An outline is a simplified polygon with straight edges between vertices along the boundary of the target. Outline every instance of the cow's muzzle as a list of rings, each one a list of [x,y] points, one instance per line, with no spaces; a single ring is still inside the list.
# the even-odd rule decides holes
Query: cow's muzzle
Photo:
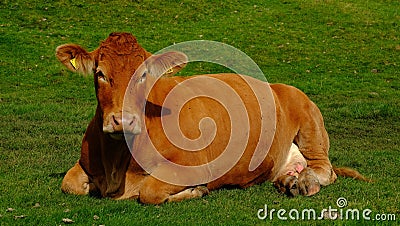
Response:
[[[116,139],[117,138],[123,138],[124,134],[129,135],[135,135],[140,133],[141,131],[141,127],[139,123],[139,118],[137,115],[125,112],[124,113],[120,112],[118,113],[110,113],[105,119],[103,125],[103,132],[109,134],[112,138]]]

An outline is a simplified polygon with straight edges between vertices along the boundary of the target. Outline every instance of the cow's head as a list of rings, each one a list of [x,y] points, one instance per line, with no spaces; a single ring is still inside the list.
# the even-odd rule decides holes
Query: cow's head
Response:
[[[89,53],[85,49],[78,45],[72,44],[67,44],[57,47],[56,51],[56,55],[59,61],[72,71],[86,75],[94,73],[94,83],[98,102],[97,113],[102,120],[102,124],[103,132],[109,134],[115,139],[121,139],[123,132],[134,133],[140,132],[140,126],[138,126],[138,114],[131,112],[122,112],[123,103],[125,91],[130,80],[137,69],[151,54],[149,53],[138,44],[135,37],[128,33],[112,33],[97,49]]]
[[[164,89],[161,81],[158,86],[154,86],[159,78],[163,76],[168,77],[176,73],[186,66],[188,59],[186,55],[180,52],[168,52],[158,55],[151,55],[137,70],[132,79],[128,89],[124,108],[129,109],[130,112],[135,115],[142,116],[137,118],[137,126],[139,127],[143,125],[144,115],[152,114],[163,115],[163,107],[154,105],[149,99],[150,91],[155,98],[159,97],[163,98],[163,90],[159,90],[158,88]],[[138,130],[133,133],[138,134],[142,131]],[[149,109],[156,112],[147,112]]]

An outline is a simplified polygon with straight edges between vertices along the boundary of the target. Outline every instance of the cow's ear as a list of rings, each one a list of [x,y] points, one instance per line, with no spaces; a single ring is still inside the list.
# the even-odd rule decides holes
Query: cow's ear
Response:
[[[182,63],[184,64],[180,64],[167,70],[163,75],[164,76],[173,76],[180,71],[185,67],[187,63]]]
[[[157,55],[153,55],[146,60],[146,64],[147,72],[152,75],[158,77],[163,75],[170,76],[174,75],[175,74],[185,67],[188,61],[188,58],[184,53],[180,52],[168,52],[161,54]]]
[[[95,51],[90,53],[80,46],[75,44],[63,44],[65,45],[61,45],[56,48],[56,56],[61,63],[63,64],[69,69],[74,72],[77,72],[86,75],[93,73],[93,70],[95,66],[94,53]]]

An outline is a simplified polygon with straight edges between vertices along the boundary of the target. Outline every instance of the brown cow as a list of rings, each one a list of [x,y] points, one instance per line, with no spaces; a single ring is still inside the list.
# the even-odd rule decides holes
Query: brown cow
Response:
[[[224,147],[229,141],[231,130],[230,114],[219,104],[206,97],[199,97],[186,103],[179,113],[179,127],[184,135],[193,140],[200,136],[199,122],[206,117],[211,117],[216,125],[215,139],[199,151],[193,152],[184,151],[171,142],[164,133],[162,118],[177,110],[170,106],[163,106],[163,102],[171,90],[188,80],[187,77],[163,76],[157,80],[158,71],[164,72],[173,68],[173,74],[186,64],[186,56],[180,53],[167,53],[153,57],[139,45],[132,35],[125,33],[112,33],[95,51],[88,52],[78,45],[70,44],[59,46],[56,51],[56,56],[70,70],[86,74],[94,73],[94,80],[98,104],[94,118],[90,123],[83,138],[80,159],[67,173],[63,180],[61,188],[63,192],[83,195],[91,193],[98,193],[103,197],[118,199],[139,198],[140,202],[156,204],[202,196],[212,190],[225,186],[247,187],[267,180],[272,181],[280,191],[292,195],[312,195],[320,191],[320,185],[328,185],[336,180],[336,175],[328,158],[329,141],[319,109],[305,94],[293,87],[281,84],[272,85],[249,77],[230,74],[203,75],[197,77],[217,80],[227,84],[243,99],[244,106],[249,115],[249,130],[245,132],[248,140],[244,152],[231,169],[220,177],[203,183],[186,185],[163,180],[161,178],[173,178],[178,172],[180,179],[190,178],[200,179],[211,176],[204,172],[187,175],[189,171],[177,171],[161,161],[151,150],[155,150],[167,160],[183,166],[191,166],[206,165],[223,153]],[[257,146],[259,136],[262,132],[262,115],[256,98],[252,93],[251,84],[258,87],[270,87],[276,109],[276,129],[272,144],[266,157],[255,170],[249,170],[248,166]],[[365,179],[355,171],[348,169],[339,169],[338,173],[360,179]],[[127,107],[123,108],[125,92],[131,79],[133,82],[128,90]],[[220,89],[217,82],[207,84],[208,88]],[[151,165],[146,171],[142,168]],[[240,146],[241,137],[237,142]],[[141,65],[148,58],[145,64]]]

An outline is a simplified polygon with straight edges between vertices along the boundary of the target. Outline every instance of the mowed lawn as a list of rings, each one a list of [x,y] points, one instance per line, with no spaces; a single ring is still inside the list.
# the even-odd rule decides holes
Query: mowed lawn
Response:
[[[69,220],[75,225],[194,225],[287,225],[351,225],[400,224],[400,214],[400,2],[387,0],[366,1],[362,0],[340,1],[299,0],[243,1],[206,1],[202,0],[178,2],[142,0],[94,1],[75,0],[43,1],[1,0],[0,8],[0,225],[64,225]],[[157,206],[143,205],[131,200],[123,201],[66,195],[59,190],[64,173],[79,159],[81,140],[87,125],[94,114],[96,103],[92,76],[84,77],[67,71],[55,58],[55,47],[67,43],[77,43],[93,51],[112,31],[127,31],[135,35],[143,47],[152,53],[178,42],[203,39],[222,42],[240,49],[252,58],[264,72],[269,82],[294,85],[304,91],[321,109],[331,141],[330,157],[334,165],[352,167],[374,180],[373,184],[340,177],[334,184],[324,188],[316,196],[288,198],[277,193],[270,182],[244,189],[226,189],[215,191],[203,198]],[[289,219],[289,210],[315,209],[318,213],[327,208],[337,208],[343,219],[334,220],[302,219]],[[187,74],[220,72],[222,67],[206,64],[194,64],[186,70]],[[257,212],[266,207],[277,210],[262,221],[257,216]],[[359,209],[359,219],[346,219],[345,211]],[[286,211],[287,220],[278,219],[277,211],[282,209]],[[342,196],[348,204],[340,209],[336,202]],[[363,210],[371,210],[370,220],[362,218]]]

